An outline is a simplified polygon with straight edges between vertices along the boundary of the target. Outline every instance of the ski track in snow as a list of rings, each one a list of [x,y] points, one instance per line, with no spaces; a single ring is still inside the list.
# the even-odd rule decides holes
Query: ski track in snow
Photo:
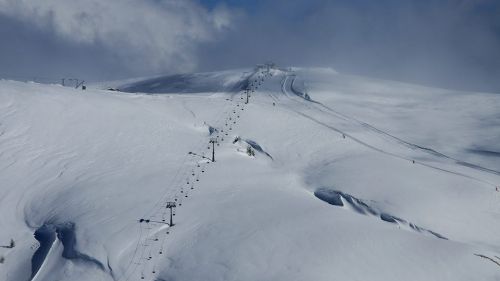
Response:
[[[376,128],[364,122],[356,120],[338,112],[315,101],[309,101],[303,98],[299,100],[296,99],[297,95],[289,93],[293,81],[297,76],[288,74],[284,78],[282,82],[282,90],[284,95],[290,100],[308,109],[317,110],[317,112],[326,113],[313,105],[308,103],[318,104],[334,113],[332,114],[325,114],[347,121],[353,121],[370,130],[383,136],[386,136],[409,148],[425,152],[433,156],[438,156],[445,159],[453,160],[454,163],[469,168],[478,170],[484,172],[500,175],[500,172],[455,159],[447,156],[434,150],[409,143]],[[425,166],[429,168],[463,177],[477,181],[492,187],[496,186],[494,183],[460,172],[450,170],[426,163],[422,161],[417,161],[412,158],[394,153],[381,149],[335,127],[310,115],[305,113],[301,110],[297,110],[290,107],[286,106],[288,110],[292,111],[318,124],[328,128],[351,139],[360,144],[368,148],[390,156],[409,161],[413,161],[417,164]],[[288,77],[292,77],[292,82],[288,82]]]

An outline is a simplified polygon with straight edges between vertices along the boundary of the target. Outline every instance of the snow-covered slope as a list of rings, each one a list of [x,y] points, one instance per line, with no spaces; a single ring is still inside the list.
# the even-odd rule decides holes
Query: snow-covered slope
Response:
[[[500,275],[500,193],[494,190],[500,183],[500,95],[451,91],[339,74],[330,69],[262,69],[191,75],[178,81],[173,78],[129,82],[111,86],[130,93],[92,89],[81,91],[53,85],[0,81],[0,245],[6,245],[14,238],[15,248],[1,247],[0,253],[5,259],[0,266],[0,280],[380,280],[498,280]],[[169,228],[169,210],[164,206],[171,201],[176,203],[174,225]],[[243,89],[248,85],[253,88],[247,105]],[[215,140],[215,162],[211,163],[211,139]]]
[[[238,70],[234,71],[225,71],[198,73],[176,74],[174,75],[160,76],[152,78],[141,78],[122,81],[115,81],[111,82],[97,83],[96,86],[106,89],[113,89],[125,92],[156,93],[164,94],[165,93],[192,93],[235,92],[241,91],[247,87],[248,78],[253,72],[251,71]]]

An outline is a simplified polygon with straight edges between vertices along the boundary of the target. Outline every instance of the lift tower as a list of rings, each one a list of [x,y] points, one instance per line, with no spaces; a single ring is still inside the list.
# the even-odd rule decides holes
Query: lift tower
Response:
[[[170,209],[170,222],[169,226],[172,227],[174,225],[173,222],[173,208],[177,207],[175,202],[167,202],[166,207],[166,208]]]

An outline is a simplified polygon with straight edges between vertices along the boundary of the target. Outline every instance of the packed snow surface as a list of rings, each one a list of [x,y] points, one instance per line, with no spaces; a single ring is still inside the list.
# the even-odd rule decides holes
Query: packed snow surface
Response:
[[[55,85],[0,81],[0,255],[0,280],[73,281],[120,280],[316,280],[500,280],[500,192],[495,191],[500,182],[500,94],[461,92],[340,74],[331,69],[295,68],[282,69],[261,67],[254,69],[168,76],[99,85],[83,91]],[[172,227],[167,202],[174,202]],[[215,150],[215,162],[212,162],[212,146]]]

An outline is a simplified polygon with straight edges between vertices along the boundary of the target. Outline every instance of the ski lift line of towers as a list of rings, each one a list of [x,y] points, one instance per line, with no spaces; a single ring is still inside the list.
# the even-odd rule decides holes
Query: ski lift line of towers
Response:
[[[0,72],[0,76],[2,76],[6,79],[11,79],[21,81],[38,83],[45,84],[59,84],[65,87],[73,87],[76,89],[80,88],[86,91],[85,80],[77,78],[70,78],[66,77],[62,78],[47,77],[37,76],[13,75],[5,74]]]
[[[192,152],[188,152],[189,155],[197,156],[203,159],[208,160],[215,163],[215,144],[219,145],[220,141],[224,141],[223,137],[221,137],[219,142],[219,136],[210,139],[209,144],[211,144],[212,152],[212,157],[210,158],[207,157],[202,154],[202,155]],[[245,104],[248,104],[250,95],[250,91],[254,93],[257,87],[257,83],[260,85],[263,80],[260,76],[257,78],[262,79],[261,81],[256,80],[251,83],[244,91],[246,95],[246,99]],[[270,75],[270,68],[274,67],[274,64],[270,63],[262,65],[257,65],[257,73],[261,68],[265,68],[268,70],[265,72],[260,72]],[[231,117],[225,119],[226,121],[225,126],[229,126],[229,130],[232,130],[232,126],[228,124],[230,120],[236,125],[236,120]],[[140,219],[139,222],[146,222],[144,223],[154,222],[154,221],[146,219]],[[168,208],[176,208],[171,203]],[[231,112],[236,113],[236,108]],[[228,136],[227,130],[224,135]],[[224,129],[221,129],[221,132],[224,133]],[[236,104],[236,107],[239,107],[239,104]],[[236,117],[239,118],[239,113]],[[242,106],[240,110],[243,110]],[[210,145],[208,148],[210,149]],[[243,97],[240,98],[243,99]]]
[[[74,84],[75,89],[77,89],[81,87],[82,90],[86,90],[86,86],[84,85],[85,81],[86,80],[82,80],[75,78],[62,78],[61,81],[61,85],[65,87],[68,86],[73,86]]]
[[[219,144],[216,140],[212,139],[211,139],[210,143],[212,144],[212,161],[215,161],[215,143]],[[236,110],[233,110],[233,113],[236,113]],[[170,204],[171,207],[174,207],[173,204]],[[239,107],[239,103],[235,106]],[[196,155],[198,155],[194,153],[192,153],[190,154]],[[230,130],[233,128],[229,127],[229,131]],[[173,225],[173,222],[171,222],[170,225]],[[158,239],[153,239],[156,241],[158,241]],[[236,121],[232,121],[234,122],[235,125],[236,123]],[[147,259],[150,260],[151,256]],[[231,120],[231,117],[229,117],[229,120]],[[152,273],[155,273],[154,269]],[[226,126],[228,126],[227,122],[226,124]],[[194,176],[194,171],[192,175]],[[206,157],[202,156],[203,157],[206,159]],[[237,117],[239,118],[239,114]],[[242,107],[241,110],[243,110]],[[187,182],[188,184],[190,183],[188,182]],[[221,132],[223,131],[222,129]],[[227,131],[226,134],[227,136]],[[141,278],[142,279],[143,275]],[[242,96],[241,98],[243,98]],[[227,119],[225,120],[227,121]],[[231,126],[230,124],[229,126]],[[182,191],[181,192],[182,194]]]
[[[270,70],[275,67],[271,62],[263,65],[257,65],[254,75],[250,76],[251,81],[240,95],[240,100],[232,103],[232,107],[225,119],[221,129],[215,131],[215,136],[211,137],[208,143],[207,149],[211,150],[211,157],[207,157],[204,153],[197,153],[190,151],[187,156],[199,157],[201,161],[196,161],[195,167],[188,169],[189,174],[185,182],[180,184],[178,188],[174,191],[175,195],[165,199],[160,201],[161,210],[156,209],[156,214],[149,217],[145,217],[138,220],[139,224],[146,227],[147,231],[147,236],[143,239],[139,238],[138,244],[142,249],[139,260],[135,262],[136,268],[127,276],[126,272],[122,277],[125,280],[135,280],[129,278],[136,273],[137,268],[141,269],[139,280],[156,280],[154,275],[157,273],[157,263],[151,262],[155,260],[152,250],[152,243],[159,242],[158,246],[157,257],[164,254],[164,245],[167,235],[170,234],[171,228],[175,225],[174,220],[177,208],[182,206],[183,199],[188,198],[188,191],[194,189],[194,183],[200,181],[199,175],[205,173],[207,164],[216,162],[215,153],[216,147],[223,143],[225,138],[229,138],[229,131],[233,131],[233,125],[237,125],[237,119],[240,118],[240,111],[244,111],[244,105],[248,104],[251,96],[264,81],[265,77],[272,76]],[[152,226],[168,225],[167,231],[160,231],[153,234],[153,238],[150,238]],[[165,216],[168,209],[170,214],[168,222]],[[162,240],[157,236],[164,235]],[[227,100],[234,102],[233,98]],[[133,257],[131,263],[137,257]],[[158,220],[157,216],[162,216]],[[141,243],[142,239],[145,243]],[[223,111],[222,114],[227,114]]]
[[[145,280],[148,275],[154,278],[148,280],[157,280],[151,274],[156,274],[158,265],[153,263],[158,259],[153,259],[152,243],[158,242],[160,245],[157,254],[164,255],[164,245],[168,234],[170,234],[170,228],[174,226],[173,218],[175,215],[175,208],[182,206],[182,198],[188,198],[188,191],[184,192],[184,183],[180,185],[180,195],[175,195],[173,201],[167,200],[162,204],[161,219],[155,219],[155,216],[138,219],[140,225],[146,225],[148,232],[143,244],[141,245],[142,237],[139,238],[138,244],[142,249],[139,261],[134,263],[135,268],[128,276],[126,272],[119,280],[124,280],[121,278],[126,278],[126,280],[136,280],[129,278],[134,275],[138,267],[142,265],[142,268],[139,280]],[[234,108],[229,112],[230,116],[225,118],[224,130],[216,131],[216,136],[211,138],[207,148],[211,150],[211,158],[205,156],[204,153],[199,154],[190,151],[187,155],[198,157],[204,162],[198,162],[196,166],[201,173],[205,173],[205,165],[215,162],[215,145],[219,146],[224,141],[224,137],[229,135],[228,130],[232,131],[232,124],[236,124],[236,119],[240,118],[238,110],[243,110],[244,105],[248,104],[251,96],[264,81],[264,77],[272,76],[270,69],[274,68],[274,64],[267,64],[263,65],[258,65],[254,73],[257,74],[257,79],[252,81],[248,85],[242,92],[240,98],[240,103],[236,103]],[[186,180],[187,189],[194,190],[194,181],[199,182],[199,176],[195,173],[195,169],[190,169],[190,177]],[[151,225],[168,225],[168,229],[164,232],[158,232],[154,233],[154,238],[149,238],[152,229]],[[168,210],[170,214],[168,223],[165,217]],[[158,238],[159,234],[164,234],[163,239]],[[148,271],[146,270],[149,264],[153,267]],[[342,138],[346,139],[346,135],[342,133]],[[496,187],[496,191],[500,191],[500,187]],[[132,263],[136,257],[134,256],[131,262]],[[81,86],[85,81],[81,81]],[[146,249],[149,248],[149,253]],[[261,71],[264,69],[268,71]]]

